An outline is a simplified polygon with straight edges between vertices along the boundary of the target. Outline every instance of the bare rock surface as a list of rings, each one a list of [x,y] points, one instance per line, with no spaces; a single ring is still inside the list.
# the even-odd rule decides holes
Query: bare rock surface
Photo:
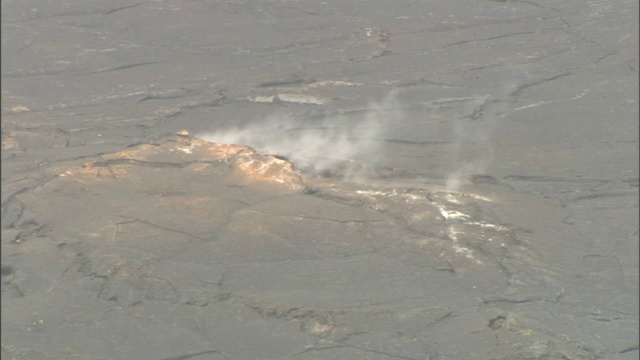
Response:
[[[502,359],[638,359],[638,255],[638,3],[630,1],[341,1],[58,1],[2,0],[2,191],[1,195],[2,359]]]

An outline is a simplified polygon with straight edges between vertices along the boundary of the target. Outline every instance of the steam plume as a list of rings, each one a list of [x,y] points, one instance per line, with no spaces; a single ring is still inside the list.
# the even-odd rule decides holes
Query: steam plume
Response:
[[[493,132],[498,120],[498,115],[494,113],[469,120],[465,119],[461,119],[455,122],[454,127],[454,137],[453,141],[454,145],[452,153],[452,162],[455,166],[455,169],[449,172],[446,179],[446,190],[450,192],[458,192],[464,186],[470,182],[470,178],[474,175],[483,174],[494,158],[494,152],[491,140]],[[491,106],[493,111],[499,110],[505,106],[496,104],[490,95],[485,97],[481,97],[471,104],[474,109],[485,108]]]
[[[380,102],[369,103],[362,116],[337,116],[317,120],[295,119],[285,114],[275,114],[241,128],[224,129],[196,136],[209,141],[250,146],[259,151],[287,157],[300,169],[318,172],[329,172],[342,175],[344,180],[355,181],[374,165],[384,154],[384,134],[386,129],[402,121],[402,112],[397,100],[397,92],[393,91]]]

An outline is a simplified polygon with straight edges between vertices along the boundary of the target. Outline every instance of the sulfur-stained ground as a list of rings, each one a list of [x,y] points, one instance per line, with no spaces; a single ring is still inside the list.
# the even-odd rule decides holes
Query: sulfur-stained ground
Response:
[[[2,359],[602,359],[638,358],[638,3],[621,1],[296,1],[2,1],[2,284]]]

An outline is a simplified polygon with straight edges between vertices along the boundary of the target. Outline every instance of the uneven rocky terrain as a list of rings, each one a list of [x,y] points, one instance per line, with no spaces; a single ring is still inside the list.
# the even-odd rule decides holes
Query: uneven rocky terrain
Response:
[[[638,3],[630,1],[353,1],[92,1],[2,1],[2,357],[9,359],[595,359],[636,359],[639,353],[638,286]]]

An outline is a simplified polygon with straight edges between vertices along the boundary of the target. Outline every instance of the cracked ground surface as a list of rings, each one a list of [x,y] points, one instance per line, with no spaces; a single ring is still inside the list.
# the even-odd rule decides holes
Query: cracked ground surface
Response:
[[[2,1],[2,358],[17,359],[628,359],[638,358],[638,4],[624,1],[535,1],[323,2],[282,0],[245,2],[193,1]],[[257,128],[250,144],[210,142],[207,133],[229,129]],[[314,154],[285,150],[298,137]],[[269,125],[273,117],[286,118],[273,139]],[[319,133],[330,139],[321,147],[307,141]],[[359,146],[360,152],[338,152],[343,144]],[[354,176],[354,163],[366,170]]]

